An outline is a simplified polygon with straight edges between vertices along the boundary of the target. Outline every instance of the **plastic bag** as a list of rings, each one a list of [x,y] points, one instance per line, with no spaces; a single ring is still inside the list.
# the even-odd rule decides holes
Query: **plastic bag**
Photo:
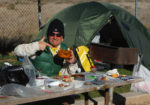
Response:
[[[143,78],[144,80],[144,81],[136,83],[133,83],[131,86],[131,91],[140,92],[145,92],[150,94],[150,72],[147,68],[142,65],[139,66],[139,70],[137,69],[138,67],[137,66],[139,65],[136,65],[133,72],[133,76],[137,76]]]
[[[2,71],[6,69],[8,67],[13,65],[8,62],[4,62],[4,65],[3,63],[2,67],[0,71]]]
[[[46,94],[45,92],[37,88],[26,87],[22,85],[11,83],[9,84],[3,85],[0,90],[0,95],[2,95],[7,96],[5,95],[10,96],[25,97],[33,97],[41,95]]]
[[[24,72],[25,72],[29,79],[29,81],[27,85],[28,86],[36,86],[35,80],[36,78],[35,68],[29,59],[28,56],[24,56],[23,62],[22,65],[23,69],[24,67]]]
[[[16,65],[9,65],[5,63],[4,63],[1,70],[0,71],[0,86],[2,86],[9,83],[15,83],[23,85],[26,85],[29,81],[29,79],[25,73],[23,67]]]

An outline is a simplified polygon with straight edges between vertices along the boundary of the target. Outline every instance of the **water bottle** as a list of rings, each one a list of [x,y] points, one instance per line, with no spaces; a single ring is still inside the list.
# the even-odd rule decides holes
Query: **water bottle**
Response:
[[[23,60],[22,67],[24,68],[24,72],[25,72],[29,79],[29,81],[27,85],[28,86],[36,86],[35,80],[36,78],[35,68],[27,56],[25,56]]]

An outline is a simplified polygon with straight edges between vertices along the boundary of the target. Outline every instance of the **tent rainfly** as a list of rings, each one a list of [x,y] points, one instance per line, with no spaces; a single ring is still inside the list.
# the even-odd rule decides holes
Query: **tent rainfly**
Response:
[[[122,47],[137,48],[138,48],[139,52],[139,53],[143,55],[142,63],[146,66],[150,66],[150,34],[148,31],[140,21],[134,16],[125,10],[117,6],[108,3],[100,2],[87,2],[83,3],[80,3],[66,8],[58,13],[47,22],[40,31],[37,36],[36,40],[42,39],[40,38],[47,33],[48,26],[52,20],[57,18],[63,22],[65,27],[65,36],[64,43],[68,45],[69,47],[71,46],[90,45],[91,41],[95,37],[96,33],[100,33],[100,43],[107,43],[112,46]]]

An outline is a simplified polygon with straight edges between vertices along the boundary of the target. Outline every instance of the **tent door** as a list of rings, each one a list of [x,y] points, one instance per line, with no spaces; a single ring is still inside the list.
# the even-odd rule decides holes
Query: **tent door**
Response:
[[[116,18],[112,18],[110,22],[108,23],[99,31],[100,35],[100,43],[106,45],[118,47],[128,47],[128,45],[126,41],[123,37],[122,33],[119,26],[118,25],[116,20],[114,19]]]

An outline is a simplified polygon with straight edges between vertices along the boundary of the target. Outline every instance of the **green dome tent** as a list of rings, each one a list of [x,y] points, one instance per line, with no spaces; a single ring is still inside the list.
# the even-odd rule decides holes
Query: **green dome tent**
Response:
[[[148,31],[141,22],[132,15],[123,9],[121,8],[108,3],[100,2],[85,2],[68,7],[58,13],[45,24],[38,34],[37,38],[35,39],[37,40],[41,39],[42,36],[46,34],[48,26],[52,20],[56,18],[60,20],[64,23],[65,27],[65,36],[64,43],[68,45],[69,46],[89,45],[96,34],[98,32],[100,32],[101,39],[100,37],[101,42],[108,43],[113,46],[123,47],[138,48],[139,52],[139,53],[143,55],[143,58],[142,63],[146,66],[150,66],[150,34]]]

